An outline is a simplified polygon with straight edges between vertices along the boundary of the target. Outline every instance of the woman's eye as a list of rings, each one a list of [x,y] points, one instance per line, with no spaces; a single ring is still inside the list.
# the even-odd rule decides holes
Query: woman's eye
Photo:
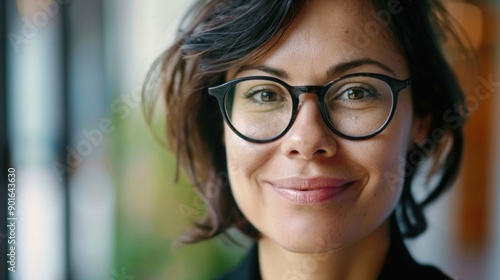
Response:
[[[256,102],[265,103],[280,101],[284,99],[284,97],[282,94],[281,95],[279,90],[268,88],[263,87],[259,87],[251,90],[245,94],[246,98],[248,98]]]
[[[366,93],[364,90],[360,89],[349,89],[346,93],[349,100],[358,100],[364,98]]]
[[[350,88],[346,90],[340,95],[339,95],[338,99],[342,99],[348,101],[359,101],[364,100],[370,97],[375,97],[378,95],[376,90],[371,88],[367,89],[369,88],[355,87],[357,88]]]
[[[259,98],[261,102],[262,101],[267,102],[276,101],[278,96],[275,92],[265,91],[266,92],[262,92],[256,97]]]

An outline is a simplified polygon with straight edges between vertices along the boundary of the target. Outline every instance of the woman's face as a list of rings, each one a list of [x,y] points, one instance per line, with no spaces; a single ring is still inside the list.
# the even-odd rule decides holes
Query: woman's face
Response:
[[[367,140],[355,141],[343,139],[332,132],[322,118],[314,94],[301,94],[297,118],[289,131],[282,137],[270,143],[258,144],[245,141],[232,132],[226,125],[224,133],[230,182],[237,204],[248,219],[261,233],[263,238],[268,238],[283,248],[294,252],[309,253],[315,252],[323,239],[345,247],[366,237],[385,221],[397,203],[401,192],[402,181],[393,178],[400,173],[406,152],[418,132],[418,120],[414,120],[411,102],[410,89],[406,88],[400,93],[395,114],[389,126],[380,134]],[[357,1],[344,1],[321,0],[307,2],[301,12],[276,45],[265,55],[256,60],[250,60],[242,67],[232,69],[226,79],[256,75],[273,76],[280,72],[280,78],[290,85],[323,85],[346,74],[362,72],[378,73],[402,80],[409,78],[408,68],[405,58],[391,38],[389,28],[379,23],[374,16],[378,11]],[[348,64],[353,61],[361,61],[361,63]],[[335,67],[341,64],[348,67]]]

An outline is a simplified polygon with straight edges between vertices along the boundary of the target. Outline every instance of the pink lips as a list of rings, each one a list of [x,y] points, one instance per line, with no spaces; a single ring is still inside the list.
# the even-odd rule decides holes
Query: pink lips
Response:
[[[281,196],[290,201],[300,204],[318,204],[332,199],[341,195],[354,181],[352,180],[332,178],[314,178],[310,179],[290,178],[286,179],[275,180],[271,182],[273,189]]]

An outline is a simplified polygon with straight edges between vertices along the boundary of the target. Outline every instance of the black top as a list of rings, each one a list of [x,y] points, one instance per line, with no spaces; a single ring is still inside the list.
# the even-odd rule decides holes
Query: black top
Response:
[[[391,241],[388,254],[378,279],[383,280],[405,279],[406,280],[420,279],[431,280],[441,280],[452,279],[444,274],[439,270],[432,266],[419,264],[412,258],[405,245],[402,237],[398,230],[391,230]],[[221,280],[261,280],[258,258],[258,245],[253,245],[249,252],[238,266],[224,275],[216,279]]]

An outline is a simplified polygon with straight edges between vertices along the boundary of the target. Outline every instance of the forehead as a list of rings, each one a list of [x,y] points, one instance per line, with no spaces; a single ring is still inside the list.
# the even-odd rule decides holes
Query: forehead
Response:
[[[316,83],[335,78],[328,76],[328,71],[332,66],[364,59],[374,60],[388,66],[395,74],[395,78],[406,78],[408,74],[406,59],[393,39],[389,26],[381,24],[374,16],[377,12],[370,1],[312,0],[306,2],[299,13],[282,35],[275,40],[271,40],[268,46],[264,46],[261,50],[265,51],[264,55],[247,59],[244,63],[244,68],[251,68],[263,65],[286,71],[288,78],[295,83]],[[373,72],[377,67],[372,64],[360,67],[363,72]],[[230,77],[236,74],[237,68],[229,73]]]

